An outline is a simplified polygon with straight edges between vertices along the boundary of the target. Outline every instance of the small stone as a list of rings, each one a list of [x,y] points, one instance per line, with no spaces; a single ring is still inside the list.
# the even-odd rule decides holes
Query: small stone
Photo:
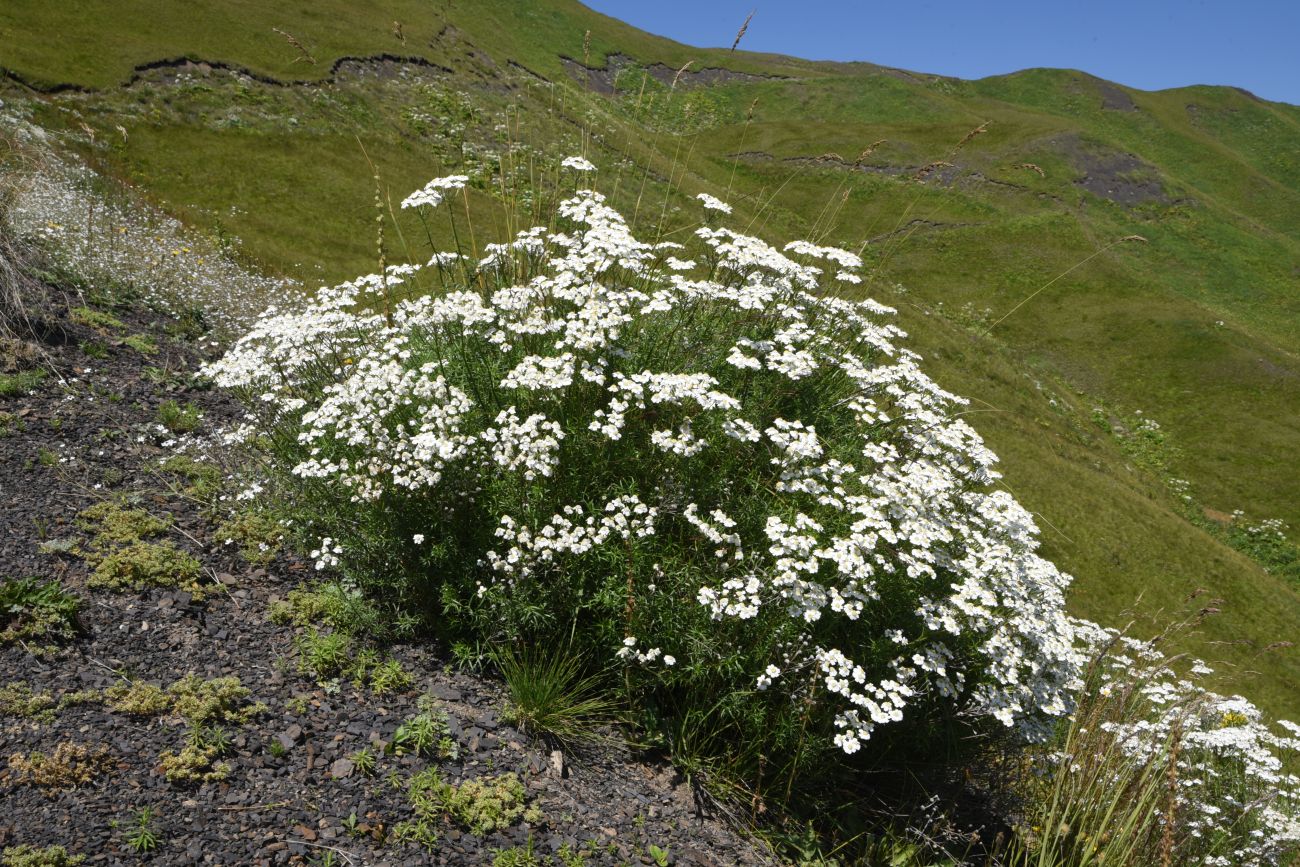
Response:
[[[301,837],[308,842],[312,842],[316,840],[318,835],[316,831],[302,824],[294,825],[293,832]]]
[[[353,762],[346,758],[339,758],[332,763],[330,770],[330,776],[334,778],[345,778],[350,776],[353,772],[355,767]]]
[[[568,770],[563,751],[559,750],[553,750],[550,754],[549,761],[550,767],[553,773],[557,776],[563,778],[568,777]]]

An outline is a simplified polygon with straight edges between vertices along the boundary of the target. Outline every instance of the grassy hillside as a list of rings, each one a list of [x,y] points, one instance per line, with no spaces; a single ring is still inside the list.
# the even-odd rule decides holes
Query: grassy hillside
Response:
[[[1204,510],[1300,523],[1300,213],[1300,110],[1221,87],[1142,93],[1071,71],[1035,70],[970,83],[875,67],[696,49],[653,37],[566,0],[421,3],[391,0],[380,14],[344,0],[303,3],[83,3],[76,6],[13,0],[0,9],[0,65],[15,76],[3,92],[101,168],[273,271],[313,281],[342,279],[375,268],[374,175],[384,196],[397,200],[431,176],[454,170],[474,175],[476,225],[506,234],[501,173],[542,176],[566,153],[584,152],[600,166],[598,186],[644,227],[664,219],[671,232],[689,230],[697,212],[686,196],[705,190],[735,202],[737,219],[776,239],[803,235],[864,250],[876,271],[871,293],[894,306],[940,383],[975,400],[970,418],[1002,458],[1008,487],[1041,516],[1047,553],[1078,578],[1073,603],[1080,614],[1118,623],[1130,609],[1173,612],[1201,588],[1223,613],[1206,621],[1197,651],[1232,665],[1231,683],[1284,714],[1300,714],[1300,655],[1262,649],[1300,633],[1299,589],[1223,543]],[[390,254],[425,230],[386,208]],[[406,61],[339,62],[381,54]],[[1189,501],[1166,482],[1187,481]],[[140,68],[177,57],[193,63]]]

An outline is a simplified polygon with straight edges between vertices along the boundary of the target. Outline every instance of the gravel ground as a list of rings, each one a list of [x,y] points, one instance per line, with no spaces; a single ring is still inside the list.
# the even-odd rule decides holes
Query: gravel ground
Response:
[[[263,567],[250,567],[233,548],[214,542],[212,521],[193,500],[173,492],[154,468],[171,450],[155,418],[163,400],[191,401],[202,409],[204,430],[234,419],[239,410],[223,396],[194,385],[188,374],[198,363],[194,350],[163,333],[169,322],[139,310],[113,312],[127,327],[104,332],[63,319],[62,344],[43,346],[49,375],[35,394],[0,398],[0,576],[56,579],[81,599],[81,636],[49,653],[34,653],[21,644],[0,645],[0,687],[17,682],[53,697],[134,681],[166,687],[185,675],[236,676],[267,709],[248,724],[230,727],[227,779],[188,786],[166,781],[158,759],[163,750],[181,748],[186,730],[179,718],[130,716],[93,701],[59,710],[52,721],[0,716],[0,847],[61,844],[91,864],[491,864],[498,850],[532,846],[536,864],[549,864],[565,844],[592,864],[655,864],[657,858],[679,866],[769,863],[758,847],[701,808],[688,785],[669,767],[636,757],[616,739],[598,748],[560,756],[501,721],[502,686],[452,668],[432,644],[399,645],[390,651],[416,679],[409,692],[379,696],[348,683],[326,689],[296,669],[293,626],[272,624],[266,607],[312,574],[307,562],[285,554]],[[450,783],[514,771],[543,817],[479,837],[447,819],[438,828],[439,840],[429,849],[385,839],[390,828],[412,815],[405,788],[408,777],[432,763],[422,758],[379,753],[377,773],[364,777],[346,757],[368,744],[385,745],[425,693],[447,714],[460,757],[433,763]],[[88,566],[75,554],[42,552],[40,543],[85,538],[76,515],[100,499],[125,493],[153,514],[173,516],[167,540],[201,560],[208,593],[161,588],[119,594],[87,588]],[[110,762],[88,784],[49,790],[22,782],[11,760],[14,754],[49,753],[65,742],[106,749]],[[137,809],[151,808],[158,848],[138,855],[126,843]],[[152,334],[159,352],[148,356],[121,341],[124,334]],[[81,347],[97,343],[108,357],[90,357]]]

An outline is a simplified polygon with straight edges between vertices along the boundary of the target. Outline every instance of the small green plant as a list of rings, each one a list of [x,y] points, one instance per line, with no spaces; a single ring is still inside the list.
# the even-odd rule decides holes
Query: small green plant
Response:
[[[669,850],[660,847],[654,844],[650,844],[647,848],[647,852],[653,860],[656,867],[668,867],[670,860],[670,855]]]
[[[217,781],[227,777],[231,769],[228,763],[217,761],[230,750],[231,740],[227,730],[220,724],[244,725],[268,709],[265,704],[249,702],[250,691],[241,684],[238,678],[230,676],[206,680],[191,674],[175,682],[167,690],[173,712],[184,718],[188,726],[185,745],[178,751],[166,750],[160,756],[160,764],[169,782],[185,784]]]
[[[418,703],[419,713],[401,723],[395,732],[389,748],[397,755],[412,754],[427,758],[439,758],[448,759],[458,757],[458,746],[450,734],[446,714],[434,707],[434,700],[428,695],[421,697]]]
[[[242,558],[251,564],[262,565],[271,562],[279,551],[284,535],[283,529],[275,518],[265,513],[246,510],[237,513],[217,527],[214,534],[219,541],[228,544],[238,544]]]
[[[200,500],[208,501],[215,497],[220,489],[222,480],[221,470],[215,464],[198,461],[186,455],[171,455],[159,464],[161,471],[179,476],[187,482],[185,493]]]
[[[43,693],[34,693],[27,684],[19,682],[0,684],[0,716],[30,719],[41,722],[53,721],[56,702],[51,695]]]
[[[265,703],[248,701],[251,691],[242,685],[238,677],[228,676],[205,680],[196,675],[190,675],[175,682],[168,690],[173,697],[175,711],[194,727],[222,722],[238,725],[246,725],[255,717],[267,711]]]
[[[279,759],[285,757],[288,753],[288,748],[277,738],[272,738],[268,744],[267,749],[269,754],[272,758]]]
[[[132,826],[125,839],[128,846],[137,854],[144,854],[152,851],[158,847],[160,841],[157,834],[153,828],[153,814],[151,808],[145,807],[136,811]]]
[[[409,635],[416,625],[409,617],[381,610],[358,590],[336,582],[323,582],[310,587],[292,589],[285,599],[273,602],[269,609],[269,616],[274,623],[303,627],[325,625],[348,635],[385,639]]]
[[[97,555],[94,559],[96,565],[86,584],[91,588],[118,591],[144,589],[150,587],[181,587],[193,585],[190,589],[199,590],[197,583],[201,573],[200,562],[168,542],[156,543],[137,541],[105,555]]]
[[[493,851],[492,867],[544,867],[546,861],[541,860],[535,852],[532,838],[530,835],[525,846],[517,846],[506,849],[497,849]]]
[[[102,333],[125,331],[127,326],[119,319],[108,313],[83,306],[72,309],[69,313],[71,320],[76,323],[85,326]]]
[[[200,410],[191,403],[187,403],[183,406],[174,400],[167,400],[161,404],[158,410],[158,420],[161,425],[173,434],[191,433],[198,428],[200,420]]]
[[[131,335],[122,339],[122,343],[142,354],[148,356],[156,355],[159,349],[155,341],[151,336],[143,334]]]
[[[397,660],[388,659],[375,666],[371,671],[369,676],[371,689],[375,693],[380,695],[395,692],[400,692],[410,688],[413,682],[411,674],[403,668]]]
[[[124,684],[116,684],[105,689],[104,694],[107,707],[115,711],[140,716],[155,716],[167,712],[172,704],[171,698],[166,691],[155,685],[140,681],[131,681]]]
[[[58,465],[60,459],[57,452],[45,447],[39,447],[37,455],[37,462],[40,466],[51,467]]]
[[[11,374],[0,374],[0,398],[13,397],[28,394],[36,391],[47,375],[43,369],[33,369]]]
[[[401,841],[418,843],[427,847],[437,842],[436,825],[445,819],[449,819],[477,836],[484,836],[522,820],[532,823],[543,821],[541,811],[526,804],[524,787],[516,775],[509,773],[493,777],[468,780],[456,785],[443,781],[437,769],[430,767],[414,775],[408,786],[408,798],[416,817],[394,827],[394,836]]]
[[[582,850],[573,848],[570,844],[566,842],[560,847],[555,856],[559,863],[560,867],[586,867],[588,854]]]
[[[160,755],[160,765],[168,782],[183,784],[194,784],[219,781],[228,777],[232,767],[227,763],[217,761],[222,753],[215,745],[187,743],[179,752],[170,750],[163,751]]]
[[[171,526],[171,516],[157,517],[141,509],[129,508],[116,500],[104,500],[80,512],[77,521],[81,527],[93,533],[92,545],[99,548],[107,547],[114,543],[129,543],[160,534]]]
[[[78,630],[77,614],[80,602],[77,597],[63,590],[56,581],[42,582],[34,578],[0,580],[0,643],[23,642],[49,642],[69,640],[75,636]]]
[[[367,777],[371,776],[376,772],[377,766],[377,759],[374,751],[370,746],[366,746],[350,754],[349,758],[357,772]]]
[[[80,350],[86,355],[91,358],[99,360],[107,359],[110,355],[108,347],[104,343],[97,341],[86,341],[79,345]]]
[[[50,754],[37,751],[26,754],[17,753],[9,756],[9,770],[14,784],[25,784],[50,789],[61,789],[72,788],[90,783],[111,770],[116,764],[104,747],[94,749],[72,742],[60,742]]]
[[[347,635],[339,631],[326,631],[313,627],[300,634],[296,641],[299,658],[299,669],[313,675],[318,681],[339,676],[350,670],[353,663],[353,640]]]
[[[5,848],[0,856],[0,867],[75,867],[85,862],[86,855],[70,855],[63,845],[52,845],[40,848],[24,844]]]

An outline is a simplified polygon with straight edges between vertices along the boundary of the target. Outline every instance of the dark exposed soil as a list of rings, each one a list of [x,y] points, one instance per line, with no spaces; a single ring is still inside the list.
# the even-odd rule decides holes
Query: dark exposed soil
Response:
[[[185,675],[236,676],[269,711],[231,732],[230,775],[224,781],[193,785],[170,784],[159,767],[159,752],[181,747],[185,730],[178,720],[130,717],[93,702],[60,710],[52,722],[0,717],[0,846],[61,844],[95,864],[319,864],[330,853],[337,864],[491,864],[494,850],[530,844],[543,863],[564,844],[588,853],[588,864],[651,864],[650,845],[667,851],[674,865],[766,864],[757,848],[701,808],[688,784],[666,765],[639,760],[614,736],[607,745],[560,756],[501,721],[502,686],[451,668],[432,643],[390,647],[393,657],[416,676],[414,689],[381,697],[347,683],[326,689],[297,671],[292,628],[267,619],[267,604],[312,575],[311,565],[290,554],[254,569],[231,547],[215,543],[212,521],[193,501],[170,492],[153,468],[173,449],[154,421],[162,400],[192,401],[202,409],[207,430],[238,418],[238,407],[190,379],[197,352],[164,334],[166,324],[144,311],[114,311],[132,333],[153,334],[160,352],[147,357],[113,337],[63,319],[67,343],[40,347],[50,374],[36,394],[0,399],[5,431],[0,447],[0,576],[54,578],[81,598],[81,637],[49,654],[36,655],[19,645],[0,646],[0,686],[18,681],[54,697],[132,680],[166,686]],[[415,714],[420,694],[434,696],[459,746],[459,758],[435,763],[449,782],[514,771],[545,818],[479,838],[447,820],[431,850],[382,839],[397,822],[411,817],[404,782],[430,760],[379,753],[377,774],[363,777],[345,757],[370,743],[387,744],[402,720]],[[76,555],[40,552],[40,542],[77,537],[76,514],[101,498],[128,494],[145,510],[174,517],[168,541],[201,559],[209,591],[201,601],[186,590],[154,589],[122,594],[87,589],[87,565]],[[52,791],[18,783],[9,758],[13,753],[52,752],[61,741],[108,749],[114,768],[77,788]],[[125,842],[134,811],[151,807],[159,845],[152,853],[137,856]],[[91,358],[79,346],[88,342],[107,346],[108,358]],[[146,365],[175,376],[143,376]],[[344,825],[355,814],[354,834]]]
[[[1081,176],[1073,183],[1090,194],[1126,206],[1149,204],[1168,204],[1174,201],[1162,183],[1156,169],[1133,154],[1102,147],[1086,142],[1075,133],[1052,138],[1047,145],[1063,153]]]
[[[1097,86],[1102,98],[1102,109],[1126,112],[1137,111],[1137,106],[1127,91],[1110,82],[1098,80]]]

